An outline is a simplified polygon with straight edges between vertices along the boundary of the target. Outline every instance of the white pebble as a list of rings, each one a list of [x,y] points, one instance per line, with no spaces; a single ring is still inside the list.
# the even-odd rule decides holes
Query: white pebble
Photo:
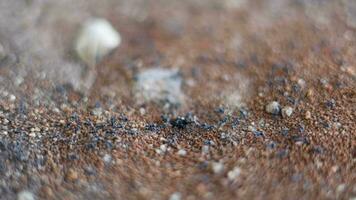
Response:
[[[12,102],[16,100],[16,96],[11,94],[9,97],[9,100],[12,101]]]
[[[17,199],[20,200],[33,200],[35,199],[33,193],[32,193],[28,191],[24,190],[25,191],[21,191],[19,194],[18,192]]]
[[[234,169],[228,172],[227,176],[230,181],[232,181],[239,177],[239,176],[241,173],[241,169],[239,167],[235,167]]]
[[[75,45],[75,49],[79,57],[88,65],[92,66],[96,64],[106,55],[119,46],[121,42],[121,38],[120,34],[116,31],[108,21],[104,19],[96,18],[98,19],[93,19],[87,22],[83,27],[78,37]]]
[[[178,150],[177,154],[180,156],[185,156],[187,153],[187,151],[183,149],[179,149],[181,150]]]
[[[289,106],[287,106],[283,108],[282,111],[282,116],[285,117],[290,117],[291,116],[293,112],[293,108]]]
[[[305,88],[306,84],[305,80],[303,79],[298,79],[297,84],[298,82],[298,84],[301,88]]]
[[[181,194],[182,193],[176,192],[174,193],[170,196],[169,200],[181,200]]]
[[[212,169],[215,174],[219,174],[223,172],[224,168],[224,164],[219,162],[213,162],[212,165]]]
[[[103,158],[103,161],[108,164],[109,163],[111,162],[112,158],[109,154],[105,154]]]
[[[345,191],[346,187],[346,184],[341,184],[337,186],[336,191],[337,193],[341,193]]]
[[[142,116],[146,114],[146,112],[145,108],[140,107],[142,108],[139,109],[140,115],[142,115]]]
[[[266,108],[265,107],[267,113],[274,114],[279,114],[280,110],[280,105],[277,101],[273,101],[267,105]]]
[[[162,152],[166,152],[167,150],[167,145],[163,144],[161,146],[160,144],[160,149]]]

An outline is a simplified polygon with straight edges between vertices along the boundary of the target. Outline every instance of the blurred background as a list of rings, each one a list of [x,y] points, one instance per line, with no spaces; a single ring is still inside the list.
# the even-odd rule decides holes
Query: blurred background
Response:
[[[233,88],[226,85],[226,92],[216,88],[214,80],[222,85],[220,78],[231,81],[234,88],[239,87],[240,93],[244,93],[257,76],[258,70],[243,69],[245,65],[261,67],[276,60],[298,63],[302,59],[321,49],[323,44],[333,44],[332,54],[339,53],[354,40],[354,29],[356,25],[356,3],[351,0],[266,0],[223,0],[219,1],[207,0],[114,0],[96,1],[86,0],[70,1],[24,0],[18,1],[0,0],[0,41],[3,47],[4,58],[1,62],[1,98],[8,98],[13,95],[38,104],[39,100],[51,102],[55,98],[52,90],[69,86],[82,93],[80,86],[82,80],[81,73],[85,69],[73,50],[74,43],[80,29],[89,18],[98,17],[107,19],[122,36],[122,44],[103,61],[97,64],[98,75],[95,83],[87,94],[96,100],[103,96],[120,96],[120,99],[130,99],[132,95],[130,83],[137,72],[142,68],[156,67],[177,68],[185,75],[186,92],[204,96],[202,92],[194,89],[204,83],[204,76],[212,76],[211,85],[207,84],[207,90],[212,91],[229,103],[241,101],[241,95],[248,96],[250,94],[236,94],[228,96]],[[342,61],[352,65],[353,60],[346,57],[355,53],[352,46],[343,55]],[[300,52],[311,52],[300,56]]]

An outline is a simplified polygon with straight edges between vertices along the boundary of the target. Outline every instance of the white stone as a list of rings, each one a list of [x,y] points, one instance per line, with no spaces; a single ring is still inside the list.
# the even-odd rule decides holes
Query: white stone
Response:
[[[167,150],[167,145],[163,144],[161,146],[160,144],[160,149],[162,152],[166,152]]]
[[[107,154],[105,154],[103,158],[103,161],[106,163],[110,163],[112,159],[111,155]]]
[[[219,174],[223,172],[224,168],[224,164],[220,162],[213,162],[212,165],[212,169],[215,174]]]
[[[181,150],[178,150],[177,154],[180,156],[185,156],[187,153],[187,151],[183,149],[179,149]]]
[[[16,100],[16,96],[11,94],[9,97],[9,100],[12,101],[12,102]]]
[[[169,200],[181,200],[181,195],[182,197],[181,193],[177,192],[173,193],[169,198]]]
[[[267,105],[266,108],[265,107],[267,113],[274,114],[278,114],[280,111],[280,105],[277,101],[273,101]]]
[[[234,169],[228,172],[227,176],[230,181],[232,181],[239,177],[241,173],[241,169],[238,167],[234,167]]]
[[[78,55],[87,65],[92,66],[97,64],[102,58],[120,45],[121,41],[121,36],[112,26],[107,20],[99,18],[95,18],[97,19],[92,19],[85,23],[79,35],[75,44],[75,50]]]
[[[337,193],[341,193],[345,191],[346,187],[346,184],[341,184],[337,186],[336,191]]]
[[[298,79],[297,84],[298,82],[298,84],[301,88],[305,88],[306,84],[305,80],[303,79]]]
[[[20,191],[22,192],[18,193],[17,198],[17,200],[34,200],[35,198],[33,194],[34,193],[32,193],[28,191],[24,190],[25,191]]]
[[[282,116],[285,117],[290,117],[291,116],[293,112],[293,108],[289,106],[287,106],[283,108],[282,111]]]

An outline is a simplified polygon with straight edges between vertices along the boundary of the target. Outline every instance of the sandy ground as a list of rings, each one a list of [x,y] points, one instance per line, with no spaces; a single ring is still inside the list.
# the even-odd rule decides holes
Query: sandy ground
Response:
[[[356,128],[355,124],[356,102],[356,4],[351,0],[338,1],[276,0],[226,0],[222,1],[184,0],[150,0],[90,1],[0,0],[0,42],[4,48],[5,56],[0,62],[0,199],[223,199],[356,199]],[[98,64],[98,76],[91,90],[86,93],[75,88],[81,83],[81,72],[85,67],[73,52],[73,42],[82,22],[91,17],[107,18],[121,34],[123,41],[120,47]],[[135,76],[142,71],[155,67],[178,69],[183,81],[184,100],[180,106],[168,107],[163,103],[143,102],[134,97]],[[266,113],[265,107],[273,101],[278,101],[281,108],[288,106],[294,111],[290,116]]]

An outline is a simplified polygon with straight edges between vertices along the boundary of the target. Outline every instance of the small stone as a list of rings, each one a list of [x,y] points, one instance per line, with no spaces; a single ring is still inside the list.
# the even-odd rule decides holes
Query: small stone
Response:
[[[306,97],[310,100],[314,100],[314,91],[312,89],[308,89],[306,95]]]
[[[223,172],[224,168],[224,164],[220,162],[213,162],[212,165],[212,171],[216,174],[221,174]]]
[[[41,189],[40,197],[41,196],[45,198],[53,198],[54,195],[52,190],[51,188],[47,186],[43,186]]]
[[[306,84],[305,80],[301,79],[298,79],[297,84],[298,82],[298,84],[301,88],[305,88]]]
[[[24,82],[24,78],[21,76],[17,76],[14,81],[15,86],[19,86]]]
[[[93,115],[97,116],[101,116],[103,112],[103,109],[100,107],[96,107],[98,108],[94,108],[92,111]]]
[[[142,108],[142,106],[139,110],[141,116],[145,115],[146,113],[146,112],[145,108]]]
[[[167,150],[167,145],[166,144],[162,144],[161,146],[160,144],[160,149],[162,152],[166,152]]]
[[[234,167],[234,169],[228,172],[227,176],[230,181],[232,181],[239,177],[241,173],[241,169],[238,167]]]
[[[19,192],[17,196],[17,200],[33,200],[35,199],[34,194],[29,191],[25,190],[20,192]]]
[[[277,101],[273,101],[267,105],[266,108],[266,112],[272,114],[276,115],[280,113],[280,105]]]
[[[92,19],[86,22],[81,31],[77,39],[75,46],[76,53],[78,54],[79,58],[83,60],[87,65],[91,66],[95,65],[105,56],[120,45],[121,41],[121,36],[112,26],[107,20],[99,18],[95,18],[97,19]]]
[[[337,186],[336,191],[337,193],[341,193],[345,191],[346,187],[346,184],[341,184]]]
[[[76,181],[78,178],[79,177],[77,172],[73,169],[69,169],[66,175],[66,180],[72,182]]]
[[[311,119],[311,112],[310,111],[306,111],[305,115],[305,119]]]
[[[169,198],[169,200],[181,200],[181,195],[182,197],[181,193],[177,192],[173,193]]]
[[[12,103],[13,102],[16,100],[16,96],[11,94],[9,97],[9,99]]]
[[[338,167],[340,166],[335,165],[331,167],[331,171],[334,173],[338,172],[340,168]]]
[[[60,113],[60,110],[56,107],[52,110],[56,113]]]
[[[177,154],[180,156],[185,156],[187,153],[187,151],[183,149],[179,149],[181,150],[178,150]]]
[[[293,112],[293,108],[289,106],[287,106],[283,108],[282,111],[282,116],[285,117],[290,117],[291,116]]]
[[[107,164],[109,164],[110,163],[112,159],[111,155],[107,154],[105,154],[103,158],[103,161]]]

